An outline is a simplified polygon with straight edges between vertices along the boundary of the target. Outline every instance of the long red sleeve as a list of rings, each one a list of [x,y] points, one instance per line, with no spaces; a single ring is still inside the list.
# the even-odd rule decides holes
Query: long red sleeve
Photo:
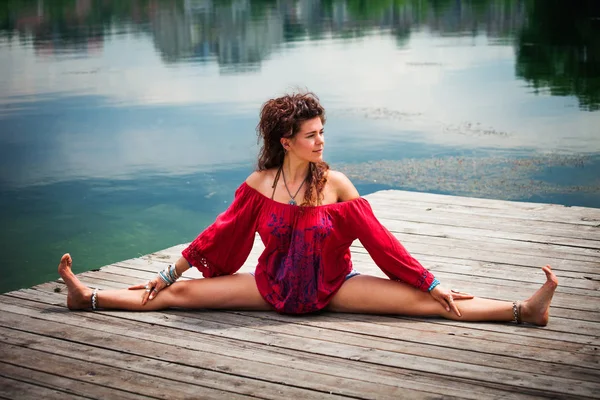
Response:
[[[239,270],[246,260],[252,248],[256,230],[257,202],[249,198],[252,193],[239,187],[229,208],[217,217],[216,221],[208,227],[182,252],[182,256],[193,266],[199,269],[205,278],[232,274]]]

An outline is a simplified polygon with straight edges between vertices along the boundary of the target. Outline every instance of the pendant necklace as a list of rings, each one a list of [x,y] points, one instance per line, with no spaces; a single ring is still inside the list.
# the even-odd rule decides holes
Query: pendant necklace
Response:
[[[283,171],[283,166],[281,170],[282,173],[284,184],[285,187],[288,193],[288,194],[291,198],[288,203],[288,204],[293,205],[297,205],[297,203],[295,200],[295,198],[298,194],[300,190],[303,186],[306,180],[306,178],[304,179],[296,192],[292,197],[292,195],[287,185],[284,172]]]

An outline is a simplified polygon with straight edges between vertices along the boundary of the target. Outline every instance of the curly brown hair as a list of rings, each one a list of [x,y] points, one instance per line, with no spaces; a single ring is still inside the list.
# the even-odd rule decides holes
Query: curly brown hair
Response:
[[[325,111],[316,95],[310,92],[288,94],[275,99],[271,99],[264,103],[260,112],[260,120],[256,128],[259,143],[262,139],[262,145],[259,152],[257,167],[259,171],[280,167],[283,163],[285,153],[280,138],[293,138],[298,132],[303,122],[318,117],[325,125]],[[317,163],[310,163],[307,181],[308,186],[305,192],[302,206],[313,205],[320,205],[323,197],[322,193],[327,181],[325,174],[329,167],[326,162],[322,161]]]

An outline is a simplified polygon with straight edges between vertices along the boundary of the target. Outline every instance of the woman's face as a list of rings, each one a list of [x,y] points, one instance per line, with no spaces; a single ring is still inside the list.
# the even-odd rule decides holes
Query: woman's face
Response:
[[[292,139],[282,139],[285,148],[286,142],[288,146],[286,149],[289,153],[303,160],[310,162],[315,162],[322,161],[324,145],[324,130],[322,122],[318,116],[302,123],[298,132]]]

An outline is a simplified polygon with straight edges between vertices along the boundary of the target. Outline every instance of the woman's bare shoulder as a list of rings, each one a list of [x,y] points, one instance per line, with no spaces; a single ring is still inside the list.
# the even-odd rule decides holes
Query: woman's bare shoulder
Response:
[[[360,196],[357,190],[350,180],[346,175],[339,171],[329,170],[327,176],[328,182],[337,194],[338,201],[347,201],[355,199]]]
[[[272,188],[273,181],[275,177],[276,169],[267,169],[269,170],[255,171],[246,178],[246,184],[256,190],[263,194],[267,195],[268,189]]]

